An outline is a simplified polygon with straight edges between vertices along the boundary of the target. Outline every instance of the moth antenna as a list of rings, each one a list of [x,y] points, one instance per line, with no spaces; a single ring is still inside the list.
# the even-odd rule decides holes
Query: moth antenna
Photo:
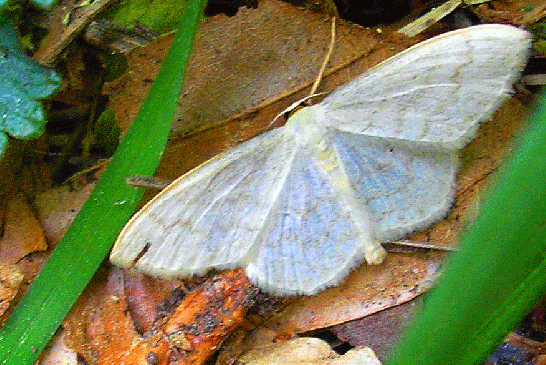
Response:
[[[318,93],[310,95],[306,97],[295,102],[278,114],[273,119],[269,124],[267,128],[268,131],[274,123],[282,116],[293,111],[294,110],[303,103],[310,99],[314,97],[320,96],[329,93],[327,92],[320,92],[322,93]]]

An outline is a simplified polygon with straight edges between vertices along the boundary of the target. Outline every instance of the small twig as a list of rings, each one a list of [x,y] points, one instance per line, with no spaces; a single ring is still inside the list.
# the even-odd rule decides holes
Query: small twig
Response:
[[[325,94],[326,94],[324,91],[323,93],[313,94],[310,95],[293,103],[275,116],[268,126],[267,129],[268,131],[274,123],[282,116],[287,113],[291,112],[303,103],[312,98],[318,96]]]
[[[546,17],[546,3],[541,3],[543,4],[537,4],[537,6],[530,12],[525,15],[523,20],[522,25],[526,26],[534,24],[539,21],[545,17]]]
[[[531,86],[542,86],[546,84],[546,74],[534,74],[532,75],[526,75],[522,77],[522,81],[524,85]]]
[[[160,190],[165,188],[173,182],[173,180],[161,179],[156,177],[141,175],[137,175],[129,177],[124,181],[128,185],[136,187],[149,188],[160,189]]]
[[[33,59],[44,65],[50,65],[54,64],[60,54],[70,43],[99,13],[116,0],[97,0],[89,5],[77,7],[80,13],[69,25],[64,26],[62,20],[72,9],[66,10],[59,6],[57,9],[56,25],[50,30],[42,45],[34,55]]]
[[[457,251],[457,248],[431,242],[417,242],[402,240],[396,241],[383,244],[388,251],[397,251],[396,246],[398,250],[403,247],[407,248],[420,249],[432,250],[445,251],[452,252]]]
[[[463,3],[463,0],[449,0],[443,4],[435,8],[434,8],[423,16],[414,21],[409,24],[398,30],[398,33],[402,34],[408,37],[413,37],[420,33],[443,18],[454,10]]]

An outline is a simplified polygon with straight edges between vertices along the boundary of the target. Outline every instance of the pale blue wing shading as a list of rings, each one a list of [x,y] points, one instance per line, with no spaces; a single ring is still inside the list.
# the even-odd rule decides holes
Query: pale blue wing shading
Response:
[[[455,180],[458,164],[458,157],[456,151],[444,151],[408,145],[399,141],[360,135],[332,130],[328,133],[356,197],[369,213],[377,228],[376,237],[382,242],[398,239],[410,232],[426,227],[446,214],[454,197]]]
[[[137,213],[120,234],[110,258],[119,266],[130,266],[135,260],[137,267],[148,273],[165,276],[184,276],[203,272],[210,268],[243,267],[253,282],[277,294],[305,293],[311,294],[340,281],[347,272],[364,258],[371,263],[378,263],[384,252],[378,242],[399,238],[409,232],[425,227],[446,213],[452,201],[457,167],[457,152],[474,134],[480,122],[488,118],[507,96],[526,59],[531,36],[517,28],[497,25],[486,25],[450,33],[423,43],[387,61],[333,93],[320,104],[294,113],[285,127],[262,135],[206,163],[180,178]]]
[[[180,178],[159,194],[131,219],[120,235],[111,254],[111,261],[120,266],[130,266],[137,258],[136,267],[148,273],[163,276],[181,276],[204,272],[208,269],[243,266],[252,247],[277,198],[277,193],[282,187],[296,148],[293,139],[282,129],[277,129],[255,138],[206,163]]]
[[[337,283],[355,266],[363,259],[365,242],[369,236],[366,232],[359,232],[354,223],[354,218],[345,202],[339,197],[339,189],[325,174],[310,151],[304,147],[299,150],[294,159],[282,190],[257,242],[255,257],[246,268],[246,272],[250,279],[262,288],[280,294],[313,294],[326,287]]]
[[[381,137],[401,139],[435,144],[442,148],[459,149],[473,138],[480,122],[488,120],[510,93],[526,62],[532,36],[523,30],[511,26],[499,25],[481,25],[447,33],[419,44],[387,60],[335,91],[321,103],[313,107],[320,118],[316,121],[343,131]]]

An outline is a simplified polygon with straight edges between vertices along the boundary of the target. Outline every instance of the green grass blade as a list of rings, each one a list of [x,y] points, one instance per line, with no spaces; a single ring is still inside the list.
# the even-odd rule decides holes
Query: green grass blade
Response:
[[[479,217],[470,227],[462,239],[460,249],[452,258],[441,280],[426,298],[423,308],[401,340],[398,347],[386,364],[393,365],[425,364],[430,365],[481,364],[502,341],[503,337],[516,326],[546,292],[546,93],[542,98],[542,105],[532,119],[528,132],[516,145],[511,157],[497,180],[491,187],[491,191]]]
[[[102,178],[40,273],[26,294],[0,331],[0,363],[17,365],[33,363],[108,253],[117,235],[133,212],[142,195],[142,190],[126,186],[124,178],[137,174],[153,174],[163,151],[173,119],[197,25],[204,7],[204,0],[190,0],[185,16],[160,72],[128,133],[120,145]]]

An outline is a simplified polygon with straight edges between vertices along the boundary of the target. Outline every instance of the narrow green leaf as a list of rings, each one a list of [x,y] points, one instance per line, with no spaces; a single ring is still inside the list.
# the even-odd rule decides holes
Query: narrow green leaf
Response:
[[[175,111],[197,25],[204,7],[204,0],[192,0],[188,5],[182,24],[159,74],[137,116],[132,127],[120,145],[102,178],[55,250],[49,260],[0,332],[0,364],[32,364],[33,363],[109,251],[117,235],[133,212],[142,195],[142,190],[128,186],[123,182],[126,177],[138,174],[153,174],[164,148]]]
[[[393,365],[425,364],[430,365],[469,365],[482,363],[502,341],[503,337],[516,326],[546,292],[546,94],[543,94],[541,107],[533,117],[527,134],[520,140],[498,179],[491,187],[489,197],[479,217],[469,228],[461,242],[460,249],[452,258],[441,280],[426,298],[424,307],[400,342],[398,347],[386,364]]]

